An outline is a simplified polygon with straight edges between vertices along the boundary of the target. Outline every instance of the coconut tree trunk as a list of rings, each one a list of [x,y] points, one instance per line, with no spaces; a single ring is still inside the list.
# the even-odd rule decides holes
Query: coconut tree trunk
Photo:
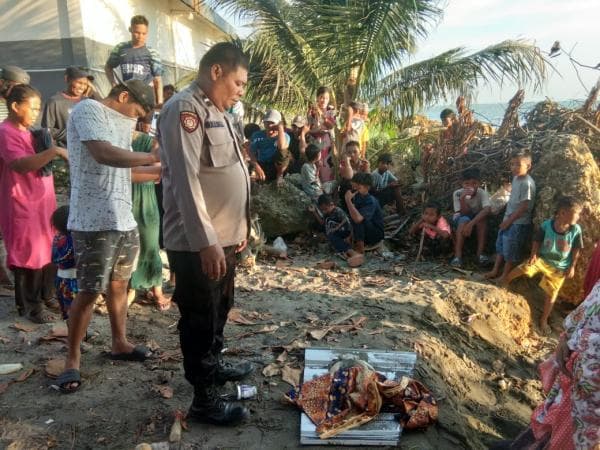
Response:
[[[354,100],[356,96],[360,71],[360,66],[355,66],[350,69],[350,72],[346,82],[344,93],[344,103],[347,105]]]

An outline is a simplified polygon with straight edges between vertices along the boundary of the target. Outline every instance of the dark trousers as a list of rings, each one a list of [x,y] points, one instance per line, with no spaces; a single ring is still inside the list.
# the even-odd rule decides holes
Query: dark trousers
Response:
[[[180,317],[178,325],[185,374],[185,378],[194,386],[204,386],[213,384],[218,363],[218,359],[224,343],[223,330],[226,323],[228,314],[234,302],[234,282],[236,262],[235,246],[224,248],[226,258],[227,270],[226,275],[219,281],[210,280],[202,271],[199,253],[193,252],[181,252],[166,250],[171,270],[175,273],[177,281],[173,297],[180,311]]]
[[[384,239],[384,233],[383,229],[375,225],[372,221],[368,220],[364,220],[359,223],[352,222],[354,241],[363,241],[367,245],[372,245],[377,243]]]
[[[446,256],[452,251],[453,243],[452,238],[444,239],[439,237],[433,238],[426,235],[424,241],[423,251],[423,255],[428,256],[434,257],[441,256]]]
[[[330,243],[334,248],[338,252],[342,252],[344,253],[351,249],[351,245],[349,244],[348,239],[352,235],[349,225],[345,225],[340,228],[327,234],[327,237]]]
[[[162,249],[164,248],[163,235],[163,218],[164,214],[163,201],[163,196],[162,181],[154,185],[155,193],[157,200],[159,215],[159,248]]]
[[[19,315],[35,316],[42,312],[44,301],[52,299],[54,295],[54,278],[57,270],[53,264],[49,264],[40,269],[31,269],[14,267],[12,270],[14,275],[15,293],[15,303]]]

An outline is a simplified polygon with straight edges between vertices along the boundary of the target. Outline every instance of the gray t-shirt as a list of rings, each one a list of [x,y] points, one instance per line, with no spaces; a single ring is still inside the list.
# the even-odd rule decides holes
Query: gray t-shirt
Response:
[[[323,193],[320,182],[317,176],[317,169],[314,163],[307,162],[302,166],[301,171],[302,187],[303,191],[307,194],[312,198],[317,197]]]
[[[532,212],[534,205],[536,190],[536,186],[534,181],[529,174],[521,177],[515,176],[512,181],[512,188],[509,200],[507,204],[504,220],[506,220],[510,215],[516,211],[521,203],[526,200],[529,200],[529,205],[526,213],[512,223],[514,224],[527,225],[531,224],[532,220]]]
[[[373,188],[378,191],[384,189],[391,183],[398,180],[388,169],[382,175],[377,168],[372,172],[373,184]]]
[[[70,208],[68,229],[79,231],[129,231],[137,227],[132,211],[131,169],[113,167],[96,162],[83,142],[90,141],[106,141],[118,148],[131,150],[131,141],[135,120],[121,114],[97,101],[89,99],[81,102],[74,107],[68,120],[67,129],[71,187]]]

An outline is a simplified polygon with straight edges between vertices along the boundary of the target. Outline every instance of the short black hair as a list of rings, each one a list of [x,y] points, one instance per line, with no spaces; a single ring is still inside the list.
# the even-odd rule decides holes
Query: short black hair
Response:
[[[348,150],[349,147],[358,147],[356,148],[360,149],[360,144],[358,141],[352,140],[353,141],[348,141],[345,145],[344,150]]]
[[[440,114],[440,118],[442,122],[443,121],[447,118],[450,117],[454,117],[456,116],[455,112],[451,109],[449,108],[445,108],[447,109],[442,110]]]
[[[69,212],[69,205],[63,205],[54,211],[51,217],[51,223],[54,228],[63,234],[67,234],[67,227]]]
[[[321,86],[317,89],[316,94],[317,97],[322,95],[326,93],[332,95],[332,89],[326,86]]]
[[[434,201],[428,201],[424,206],[424,210],[429,208],[435,210],[438,216],[441,215],[441,207],[439,203]]]
[[[379,156],[377,161],[383,163],[388,164],[392,164],[393,162],[392,155],[389,153],[384,153],[380,155]]]
[[[471,180],[475,180],[480,181],[481,179],[481,174],[479,169],[477,168],[468,168],[470,169],[465,169],[462,173],[462,180],[464,181]]]
[[[260,126],[258,124],[254,123],[249,123],[245,125],[243,130],[244,136],[246,139],[250,139],[254,133],[261,130]]]
[[[572,196],[561,196],[558,200],[556,206],[556,214],[561,210],[568,209],[582,209],[584,204]]]
[[[514,150],[513,150],[510,155],[510,159],[517,159],[515,158],[522,159],[527,159],[531,161],[532,157],[531,156],[531,152],[526,148],[518,148]]]
[[[130,26],[132,27],[136,25],[142,25],[149,26],[149,22],[148,20],[145,16],[141,15],[136,15],[131,18],[130,22]]]
[[[351,181],[357,184],[364,186],[372,187],[373,183],[373,178],[371,174],[367,172],[359,172],[354,174]]]
[[[41,93],[36,89],[30,85],[22,84],[13,86],[10,93],[6,99],[6,104],[10,114],[12,104],[15,103],[19,104],[22,103],[28,99],[33,97],[37,97],[41,99]]]
[[[309,162],[313,162],[318,156],[321,150],[320,151],[319,147],[314,144],[310,144],[306,147],[305,152],[306,160]]]
[[[171,91],[175,93],[179,92],[178,91],[176,87],[172,84],[167,84],[163,86],[163,92],[170,90]]]
[[[227,72],[241,67],[247,70],[249,66],[249,58],[243,51],[240,45],[230,42],[221,42],[212,46],[202,57],[199,66],[200,73],[207,73],[213,65],[217,64],[222,66],[224,71]]]
[[[318,197],[317,202],[318,206],[320,206],[334,204],[334,202],[331,196],[327,194],[322,194]]]

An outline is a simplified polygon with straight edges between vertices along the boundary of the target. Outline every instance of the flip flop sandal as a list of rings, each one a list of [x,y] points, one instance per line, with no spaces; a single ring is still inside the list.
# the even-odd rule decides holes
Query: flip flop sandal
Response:
[[[154,304],[157,310],[163,312],[167,311],[171,308],[172,304],[171,300],[167,298],[165,302],[163,303],[161,303],[157,300],[155,300]]]
[[[38,324],[43,324],[50,323],[54,322],[58,320],[57,317],[51,314],[43,312],[33,315],[28,315],[28,319],[32,322]]]
[[[80,387],[82,383],[81,378],[80,371],[76,369],[68,369],[61,373],[58,377],[55,384],[59,389],[61,393],[68,394],[76,392]],[[77,383],[76,387],[67,388],[66,385],[69,385],[73,383]]]
[[[127,353],[120,353],[116,354],[112,353],[109,353],[108,356],[111,360],[126,361],[143,362],[153,356],[153,352],[149,349],[142,345],[137,345],[131,352]]]

